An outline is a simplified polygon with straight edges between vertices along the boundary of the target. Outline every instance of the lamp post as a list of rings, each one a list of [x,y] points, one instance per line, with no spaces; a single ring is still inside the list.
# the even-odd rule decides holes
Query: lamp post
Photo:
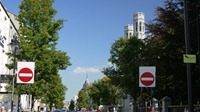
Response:
[[[11,112],[13,112],[14,96],[14,87],[15,75],[16,61],[16,53],[18,48],[17,43],[18,41],[16,36],[15,35],[13,39],[12,39],[10,44],[8,44],[12,46],[10,47],[14,47],[14,60],[13,64],[14,64],[13,70],[12,83],[12,88],[11,101]]]

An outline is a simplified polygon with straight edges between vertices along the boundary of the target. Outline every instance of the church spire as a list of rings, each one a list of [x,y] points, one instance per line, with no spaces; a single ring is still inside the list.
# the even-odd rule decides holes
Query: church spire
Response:
[[[89,83],[88,77],[88,73],[86,76],[86,79],[83,85],[83,88],[82,89],[86,90]]]

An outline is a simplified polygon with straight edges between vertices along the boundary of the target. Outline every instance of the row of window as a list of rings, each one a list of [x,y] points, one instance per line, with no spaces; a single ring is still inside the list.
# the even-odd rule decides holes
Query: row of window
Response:
[[[1,73],[0,78],[0,83],[8,83],[9,82],[9,78],[8,75],[2,75]]]
[[[4,26],[4,23],[0,17],[0,45],[3,49],[4,47],[4,43],[7,38],[6,37],[3,33],[6,32],[6,29],[3,30]],[[10,24],[9,35],[11,38],[13,34],[14,36],[15,32],[14,34],[15,31],[13,31],[13,28]],[[6,17],[5,16],[5,18],[6,18]]]
[[[145,25],[141,23],[143,22],[139,22],[139,31],[142,32],[145,30],[144,26]],[[136,32],[138,32],[138,22],[136,22]],[[142,28],[142,26],[143,26],[143,27]]]
[[[4,18],[5,22],[7,19],[7,17],[5,15]],[[1,9],[0,7],[0,11],[3,11]]]

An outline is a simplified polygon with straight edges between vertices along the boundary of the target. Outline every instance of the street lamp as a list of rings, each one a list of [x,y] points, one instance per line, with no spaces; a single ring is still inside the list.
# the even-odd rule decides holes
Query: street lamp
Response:
[[[17,42],[18,44],[18,41],[16,35],[15,36],[14,34],[13,39],[11,39],[11,43],[9,44],[13,49],[14,47],[14,60],[13,64],[14,64],[13,70],[12,83],[12,90],[11,103],[11,112],[13,112],[13,108],[14,98],[14,87],[15,75],[16,61],[16,54],[18,47]]]

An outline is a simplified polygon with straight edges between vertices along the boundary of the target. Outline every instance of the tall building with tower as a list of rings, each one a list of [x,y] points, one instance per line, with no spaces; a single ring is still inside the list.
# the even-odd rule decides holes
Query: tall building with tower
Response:
[[[126,24],[124,27],[124,38],[129,38],[133,36],[134,36],[138,39],[144,39],[145,37],[145,16],[143,12],[136,12],[138,13],[134,13],[133,16],[133,23],[131,24]],[[134,100],[130,95],[124,95],[126,96],[125,100],[124,98],[122,102],[123,106],[123,111],[126,112],[132,112],[134,107],[133,108],[132,102],[133,104]]]
[[[138,12],[134,14],[133,15],[133,24],[128,24],[124,26],[124,37],[126,38],[130,38],[131,36],[135,36],[139,39],[144,39],[145,37],[145,16],[143,12]]]

